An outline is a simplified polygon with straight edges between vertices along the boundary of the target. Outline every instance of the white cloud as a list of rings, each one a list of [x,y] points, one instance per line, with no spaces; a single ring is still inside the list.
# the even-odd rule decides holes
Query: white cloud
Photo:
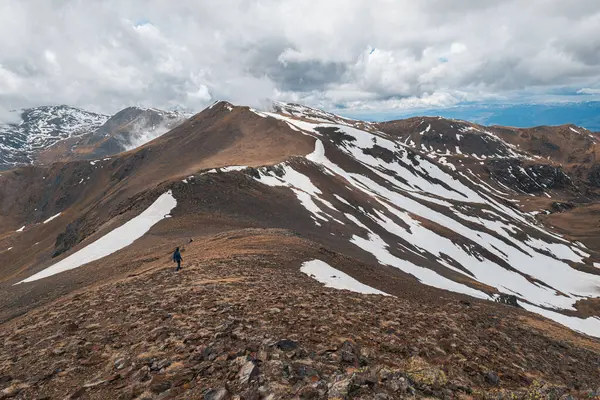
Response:
[[[0,107],[0,124],[18,124],[22,120],[19,112],[18,112],[14,110],[10,110],[3,108],[1,104]]]
[[[600,95],[600,89],[590,88],[584,88],[577,91],[578,94],[591,95]]]
[[[436,107],[493,96],[510,98],[512,92],[549,90],[555,86],[593,88],[600,79],[600,5],[597,0],[579,0],[574,4],[557,0],[531,0],[526,3],[516,0],[484,0],[480,1],[410,0],[223,0],[219,2],[190,0],[77,1],[5,0],[0,3],[0,105],[7,109],[47,103],[66,103],[109,113],[133,104],[166,108],[181,105],[197,110],[218,98],[255,106],[269,99],[303,101],[330,107],[337,104],[355,108],[396,107],[432,104]]]
[[[451,44],[450,51],[453,54],[459,54],[464,52],[468,49],[466,45],[462,43],[456,42]]]
[[[0,62],[0,95],[13,93],[19,90],[23,80],[14,72],[5,68]]]

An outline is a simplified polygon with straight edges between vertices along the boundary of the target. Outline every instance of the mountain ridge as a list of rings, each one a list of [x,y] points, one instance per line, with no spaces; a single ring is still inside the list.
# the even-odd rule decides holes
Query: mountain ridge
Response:
[[[468,104],[445,108],[436,108],[411,111],[388,111],[379,113],[375,110],[371,112],[355,112],[352,117],[378,121],[408,118],[415,115],[440,116],[451,119],[458,119],[470,121],[483,125],[512,126],[522,128],[541,126],[554,126],[571,123],[585,127],[591,131],[600,132],[600,121],[597,116],[600,108],[600,101],[575,101],[573,102],[560,103],[506,104],[472,105]]]

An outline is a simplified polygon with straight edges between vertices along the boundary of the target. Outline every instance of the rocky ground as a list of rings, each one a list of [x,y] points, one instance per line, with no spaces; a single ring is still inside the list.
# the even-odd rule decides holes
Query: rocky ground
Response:
[[[219,240],[235,242],[225,253],[206,253],[204,246],[192,241],[184,250],[184,269],[176,274],[166,255],[131,272],[130,276],[69,295],[0,326],[0,399],[174,399],[389,399],[412,398],[567,399],[600,397],[600,342],[571,332],[560,326],[513,307],[476,300],[427,287],[416,290],[410,284],[395,296],[364,295],[327,288],[297,270],[302,261],[318,257],[334,266],[353,261],[337,254],[317,250],[318,246],[287,232],[268,230],[245,230],[221,235]]]

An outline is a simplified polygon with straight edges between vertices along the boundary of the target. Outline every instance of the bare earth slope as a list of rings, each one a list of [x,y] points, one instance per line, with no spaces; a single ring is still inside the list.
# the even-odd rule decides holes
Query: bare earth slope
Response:
[[[551,160],[492,128],[442,119],[415,119],[379,125],[350,120],[297,105],[277,104],[274,112],[260,112],[221,101],[166,134],[137,149],[105,159],[63,163],[5,171],[0,178],[0,370],[0,398],[288,398],[588,398],[598,394],[600,351],[600,268],[600,245],[590,234],[596,227],[584,218],[594,208],[594,184],[558,156]],[[183,248],[184,270],[175,274],[170,256],[175,245]],[[577,225],[570,226],[568,217],[583,212]],[[593,171],[583,158],[572,162]]]

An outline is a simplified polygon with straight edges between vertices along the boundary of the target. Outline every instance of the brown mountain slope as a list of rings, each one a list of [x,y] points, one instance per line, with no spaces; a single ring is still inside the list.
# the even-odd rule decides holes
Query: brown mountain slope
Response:
[[[221,103],[196,116],[164,136],[138,149],[102,160],[52,164],[48,167],[30,167],[4,172],[0,177],[0,213],[1,233],[9,232],[22,226],[38,223],[74,205],[81,211],[92,202],[96,207],[104,205],[97,196],[110,198],[111,203],[128,200],[130,196],[153,187],[159,183],[182,178],[204,169],[235,165],[257,166],[277,163],[295,155],[304,155],[314,150],[314,139],[303,135],[299,135],[283,122],[260,117],[246,108],[237,107],[230,112],[228,103]]]
[[[227,104],[223,103],[201,113],[167,136],[142,148],[106,160],[59,163],[46,167],[30,167],[4,172],[0,178],[0,224],[2,228],[0,234],[0,280],[14,284],[15,275],[42,269],[60,259],[71,249],[84,247],[125,222],[149,206],[167,187],[169,179],[178,181],[194,172],[243,162],[249,165],[260,165],[279,162],[289,156],[307,154],[314,146],[314,139],[303,135],[291,134],[292,130],[280,121],[262,118],[246,109],[238,108],[230,112]],[[44,225],[43,221],[60,213],[57,218]],[[2,311],[11,314],[9,308],[5,307]],[[282,136],[275,140],[274,133]],[[23,232],[15,232],[24,226]]]
[[[292,156],[309,154],[314,148],[314,140],[303,135],[299,135],[283,122],[268,118],[264,118],[251,111],[248,107],[235,107],[225,102],[220,102],[197,115],[158,139],[134,151],[137,154],[148,154],[148,162],[142,165],[145,174],[160,173],[165,178],[185,176],[202,169],[235,165],[252,166],[275,164]]]
[[[591,132],[574,125],[563,125],[559,126],[543,126],[526,129],[510,129],[499,127],[494,131],[506,141],[518,146],[529,153],[563,164],[582,163],[595,163],[598,155],[597,137]]]
[[[417,117],[409,119],[376,124],[377,128],[395,137],[415,149],[439,156],[451,157],[460,164],[483,164],[488,168],[484,171],[494,180],[493,173],[500,177],[503,184],[522,192],[529,193],[543,191],[544,187],[535,184],[533,177],[538,174],[549,180],[554,175],[566,175],[572,180],[576,190],[568,185],[548,189],[568,190],[567,197],[574,198],[582,195],[598,198],[597,190],[599,186],[597,158],[600,153],[600,146],[594,133],[573,125],[551,126],[543,126],[525,129],[495,126],[487,127],[464,121],[427,117]],[[521,172],[521,167],[525,167],[525,172]]]

